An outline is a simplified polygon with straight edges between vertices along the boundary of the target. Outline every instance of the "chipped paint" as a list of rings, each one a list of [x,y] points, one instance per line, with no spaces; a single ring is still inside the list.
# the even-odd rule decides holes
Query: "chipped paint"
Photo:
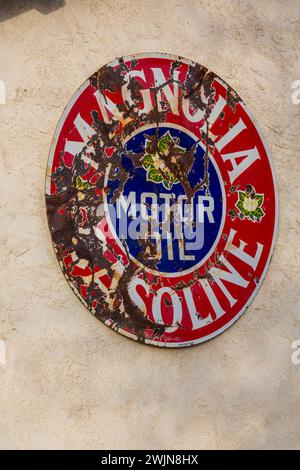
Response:
[[[258,134],[249,138],[254,147],[244,151],[236,142],[234,150],[227,145],[236,140],[245,129],[255,133],[255,126],[245,110],[244,104],[232,88],[205,67],[182,58],[162,54],[122,58],[100,68],[77,93],[58,126],[50,154],[46,183],[46,202],[49,225],[55,250],[65,276],[78,296],[95,316],[115,330],[132,336],[139,341],[159,345],[173,346],[194,344],[214,336],[232,324],[243,312],[259,285],[254,279],[262,280],[274,242],[274,229],[276,225],[276,191],[270,159]],[[211,179],[212,164],[216,166],[223,193],[220,199],[227,214],[222,219],[214,248],[197,264],[188,269],[178,266],[177,273],[160,273],[158,266],[161,255],[160,247],[163,222],[174,223],[174,213],[170,212],[167,220],[158,222],[160,234],[154,242],[150,235],[152,214],[138,240],[138,250],[133,257],[126,239],[115,238],[105,206],[117,204],[137,169],[147,172],[145,161],[149,155],[154,163],[153,181],[171,181],[182,186],[185,204],[193,204],[199,191],[210,201],[212,192]],[[250,183],[241,187],[246,170],[251,174],[251,165],[258,165],[263,162],[269,179],[270,220],[266,218],[270,230],[263,255],[252,247],[251,254],[244,253],[242,248],[234,251],[242,262],[247,262],[254,272],[244,278],[245,267],[236,266],[230,275],[225,269],[231,269],[228,238],[233,247],[240,240],[241,247],[247,245],[239,235],[232,243],[236,233],[244,235],[246,225],[239,227],[231,224],[243,223],[234,204],[240,187],[249,192]],[[190,148],[184,148],[177,137],[170,137],[166,146],[162,141],[161,130],[178,126],[197,136]],[[203,176],[193,185],[188,177],[192,174],[198,148],[203,149]],[[145,144],[139,152],[128,150],[127,142],[144,130]],[[73,108],[85,93],[89,96],[89,105],[75,116]],[[242,300],[238,309],[232,308],[235,304],[236,286],[248,289],[240,295]],[[229,293],[220,277],[232,281],[234,293]],[[178,243],[179,251],[184,252],[184,239],[180,238]],[[221,299],[216,289],[221,289],[227,300]],[[194,299],[198,294],[203,301],[204,307]],[[170,200],[176,204],[170,184]],[[167,248],[171,257],[173,239]],[[143,301],[137,287],[144,290]],[[242,164],[238,159],[238,150],[243,158]],[[254,239],[262,241],[258,231]],[[72,120],[71,128],[66,122]]]

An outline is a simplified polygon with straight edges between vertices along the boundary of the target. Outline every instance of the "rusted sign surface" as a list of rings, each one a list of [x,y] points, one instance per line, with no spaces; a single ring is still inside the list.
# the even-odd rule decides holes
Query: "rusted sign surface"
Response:
[[[226,329],[243,313],[256,293],[265,275],[274,246],[277,223],[277,193],[274,172],[265,140],[245,105],[233,89],[207,68],[182,58],[164,54],[143,54],[122,58],[102,67],[83,84],[70,101],[59,122],[50,151],[46,181],[46,202],[49,225],[56,254],[65,276],[75,293],[95,316],[116,331],[143,342],[160,346],[188,346],[210,339]]]

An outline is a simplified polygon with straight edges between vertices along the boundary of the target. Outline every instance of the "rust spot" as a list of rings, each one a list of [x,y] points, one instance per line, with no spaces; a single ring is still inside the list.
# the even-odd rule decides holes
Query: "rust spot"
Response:
[[[209,137],[209,117],[215,102],[215,90],[212,85],[216,77],[214,73],[199,64],[190,64],[185,82],[175,81],[174,73],[182,64],[180,58],[172,63],[170,73],[171,78],[161,85],[151,87],[150,91],[154,97],[154,108],[147,113],[139,113],[139,108],[142,98],[141,91],[142,87],[136,78],[130,76],[128,82],[124,81],[126,74],[135,67],[136,63],[125,64],[123,59],[119,59],[117,67],[105,66],[89,78],[91,85],[101,92],[120,93],[121,88],[126,84],[131,96],[131,104],[127,101],[118,105],[122,125],[120,130],[120,120],[113,118],[109,124],[104,122],[96,111],[91,111],[92,125],[95,133],[81,152],[77,154],[72,167],[60,166],[53,172],[51,177],[56,189],[56,194],[46,197],[47,212],[51,234],[57,255],[66,277],[79,291],[87,286],[81,276],[74,277],[71,273],[74,267],[84,260],[91,272],[90,281],[87,287],[87,304],[94,315],[104,321],[110,321],[113,329],[126,328],[135,333],[139,340],[143,341],[146,329],[152,330],[152,337],[163,335],[166,326],[154,324],[132,300],[129,294],[128,286],[133,277],[142,274],[140,268],[130,259],[125,240],[123,246],[128,258],[128,263],[122,272],[116,274],[108,257],[109,253],[115,255],[110,247],[106,246],[96,237],[94,228],[101,222],[103,215],[96,212],[102,198],[101,191],[108,192],[104,184],[105,175],[109,167],[109,179],[113,181],[118,180],[120,185],[114,190],[111,203],[115,202],[120,196],[126,183],[130,177],[130,172],[122,165],[122,154],[130,159],[135,167],[141,167],[146,150],[140,153],[136,153],[126,150],[124,142],[134,131],[148,124],[153,124],[156,128],[154,135],[150,137],[147,152],[151,151],[161,158],[167,170],[181,183],[189,202],[197,191],[204,187],[209,196],[209,154],[215,151],[214,141]],[[179,154],[174,144],[167,155],[162,155],[158,146],[158,128],[165,120],[170,105],[159,93],[166,86],[176,82],[180,90],[179,99],[189,98],[191,108],[204,110],[204,124],[200,140],[205,144],[204,167],[204,178],[192,188],[187,177],[193,165],[195,151],[199,141],[191,149]],[[140,249],[137,260],[155,270],[157,260],[156,245],[146,237],[140,240]],[[109,294],[111,309],[108,305],[107,297],[100,288],[95,279],[96,268],[106,271],[109,276],[115,280],[115,287]],[[77,181],[85,181],[90,168],[81,157],[88,155],[95,164],[100,178],[82,189]],[[176,289],[182,289],[193,284],[201,278],[212,280],[207,270],[203,275],[196,271],[189,282],[179,281]],[[234,109],[239,99],[233,90],[228,86],[227,101],[230,107]],[[72,261],[66,266],[63,261],[67,254],[72,255]],[[237,217],[237,211],[230,209],[227,213],[233,218]],[[230,192],[236,191],[237,186],[231,186]],[[152,285],[158,282],[154,275]],[[216,253],[216,265],[220,263]],[[169,300],[164,301],[171,304]]]

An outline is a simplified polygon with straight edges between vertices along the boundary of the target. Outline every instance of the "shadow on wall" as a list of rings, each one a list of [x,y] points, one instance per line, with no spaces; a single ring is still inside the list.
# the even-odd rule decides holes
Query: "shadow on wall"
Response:
[[[34,9],[41,13],[41,14],[46,15],[64,6],[65,4],[65,0],[5,0],[0,2],[0,22],[3,22],[9,19],[27,12]]]

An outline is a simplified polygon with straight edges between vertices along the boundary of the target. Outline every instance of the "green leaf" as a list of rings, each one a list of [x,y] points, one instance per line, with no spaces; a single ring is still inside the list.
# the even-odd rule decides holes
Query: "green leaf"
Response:
[[[240,200],[238,200],[237,204],[236,202],[236,207],[242,212],[244,212],[243,202]]]
[[[243,213],[245,217],[249,217],[251,214],[251,212],[247,210],[246,211],[244,208]]]
[[[254,216],[259,217],[263,217],[265,215],[263,211],[260,207],[257,207],[255,211],[253,212],[252,212]]]
[[[246,193],[242,191],[238,191],[239,196],[239,200],[242,202],[243,202],[246,196]]]
[[[263,202],[263,195],[261,194],[256,194],[256,196],[255,196],[258,203],[259,208],[262,204]]]
[[[147,174],[147,180],[150,181],[156,182],[160,182],[164,179],[163,178],[160,172],[153,168],[154,169],[150,169],[150,170]]]
[[[83,182],[83,181],[80,176],[77,176],[76,179],[76,189],[78,189],[78,190],[82,188]]]
[[[158,145],[159,151],[164,154],[166,154],[167,153],[169,149],[169,145],[172,140],[168,130],[160,139],[159,138]]]
[[[184,153],[185,149],[179,146],[175,146],[174,149],[177,153]]]
[[[84,181],[80,176],[77,176],[76,179],[76,189],[78,190],[82,190],[86,189],[90,186],[88,181]]]
[[[172,182],[168,181],[167,179],[163,179],[162,183],[164,187],[168,190],[170,190],[172,186]]]
[[[149,154],[147,154],[143,157],[142,164],[143,162],[143,167],[146,169],[148,169],[154,166],[153,156]]]

